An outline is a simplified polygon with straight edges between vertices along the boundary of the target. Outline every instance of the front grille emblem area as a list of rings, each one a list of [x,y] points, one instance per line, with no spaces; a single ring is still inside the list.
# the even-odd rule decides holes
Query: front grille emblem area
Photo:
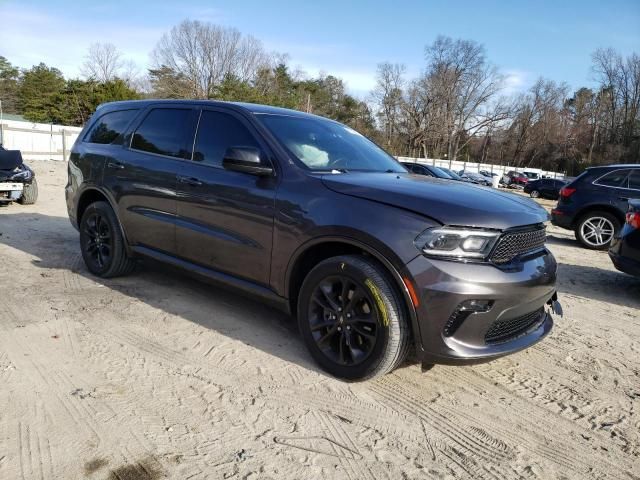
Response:
[[[499,240],[490,257],[490,261],[496,264],[503,264],[508,263],[518,256],[536,251],[544,247],[546,240],[546,228],[543,226],[537,226],[534,228],[522,231],[506,232]]]

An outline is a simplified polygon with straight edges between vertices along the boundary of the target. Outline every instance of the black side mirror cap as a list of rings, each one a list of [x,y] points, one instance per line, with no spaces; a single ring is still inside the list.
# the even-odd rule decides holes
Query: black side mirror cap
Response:
[[[223,159],[223,168],[228,170],[241,172],[259,176],[269,176],[273,174],[273,167],[266,162],[263,158],[264,156],[261,150],[253,147],[229,147],[225,152]]]

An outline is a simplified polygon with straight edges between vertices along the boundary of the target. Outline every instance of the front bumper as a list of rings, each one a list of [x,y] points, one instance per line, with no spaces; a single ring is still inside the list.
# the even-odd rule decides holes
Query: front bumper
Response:
[[[560,206],[556,206],[553,210],[552,208],[550,218],[553,225],[566,229],[573,230],[573,224],[574,212],[570,211],[565,208],[561,208]]]
[[[457,262],[431,259],[420,255],[406,265],[417,287],[419,302],[417,309],[419,336],[423,350],[422,361],[430,363],[459,364],[484,362],[527,348],[544,338],[551,330],[553,323],[550,313],[546,311],[546,304],[556,297],[555,285],[557,265],[553,255],[548,252],[506,269],[487,264]],[[469,314],[462,322],[455,325],[459,305],[468,300],[489,300],[493,302],[489,311]],[[495,342],[491,334],[497,326],[515,324],[531,318],[531,322],[510,336]],[[455,328],[451,328],[453,318]]]
[[[0,180],[0,202],[11,202],[20,199],[23,194],[23,190],[24,186],[22,182],[10,181],[4,181]]]

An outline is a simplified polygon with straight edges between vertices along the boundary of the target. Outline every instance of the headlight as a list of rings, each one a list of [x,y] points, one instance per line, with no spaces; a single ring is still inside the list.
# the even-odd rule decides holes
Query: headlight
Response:
[[[476,259],[481,260],[487,257],[496,243],[501,233],[497,231],[448,227],[437,227],[424,230],[414,241],[415,246],[427,256],[442,257],[457,259]]]
[[[32,174],[30,170],[26,168],[20,170],[18,167],[13,171],[16,172],[11,177],[11,179],[22,179],[27,180],[31,178]]]

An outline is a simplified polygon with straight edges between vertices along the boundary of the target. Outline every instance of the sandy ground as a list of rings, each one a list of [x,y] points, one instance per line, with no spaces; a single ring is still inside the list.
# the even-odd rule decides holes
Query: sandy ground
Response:
[[[36,162],[41,194],[37,205],[0,208],[0,479],[154,479],[158,478],[341,479],[459,478],[472,479],[640,479],[640,280],[615,272],[606,254],[579,249],[571,233],[550,227],[549,244],[559,262],[559,291],[565,314],[545,341],[526,351],[491,363],[470,367],[436,367],[423,374],[417,365],[408,365],[377,381],[350,384],[331,379],[315,368],[288,317],[237,295],[221,291],[159,266],[145,266],[129,277],[105,281],[89,276],[79,254],[77,234],[67,220],[63,192],[67,168],[60,162]]]

